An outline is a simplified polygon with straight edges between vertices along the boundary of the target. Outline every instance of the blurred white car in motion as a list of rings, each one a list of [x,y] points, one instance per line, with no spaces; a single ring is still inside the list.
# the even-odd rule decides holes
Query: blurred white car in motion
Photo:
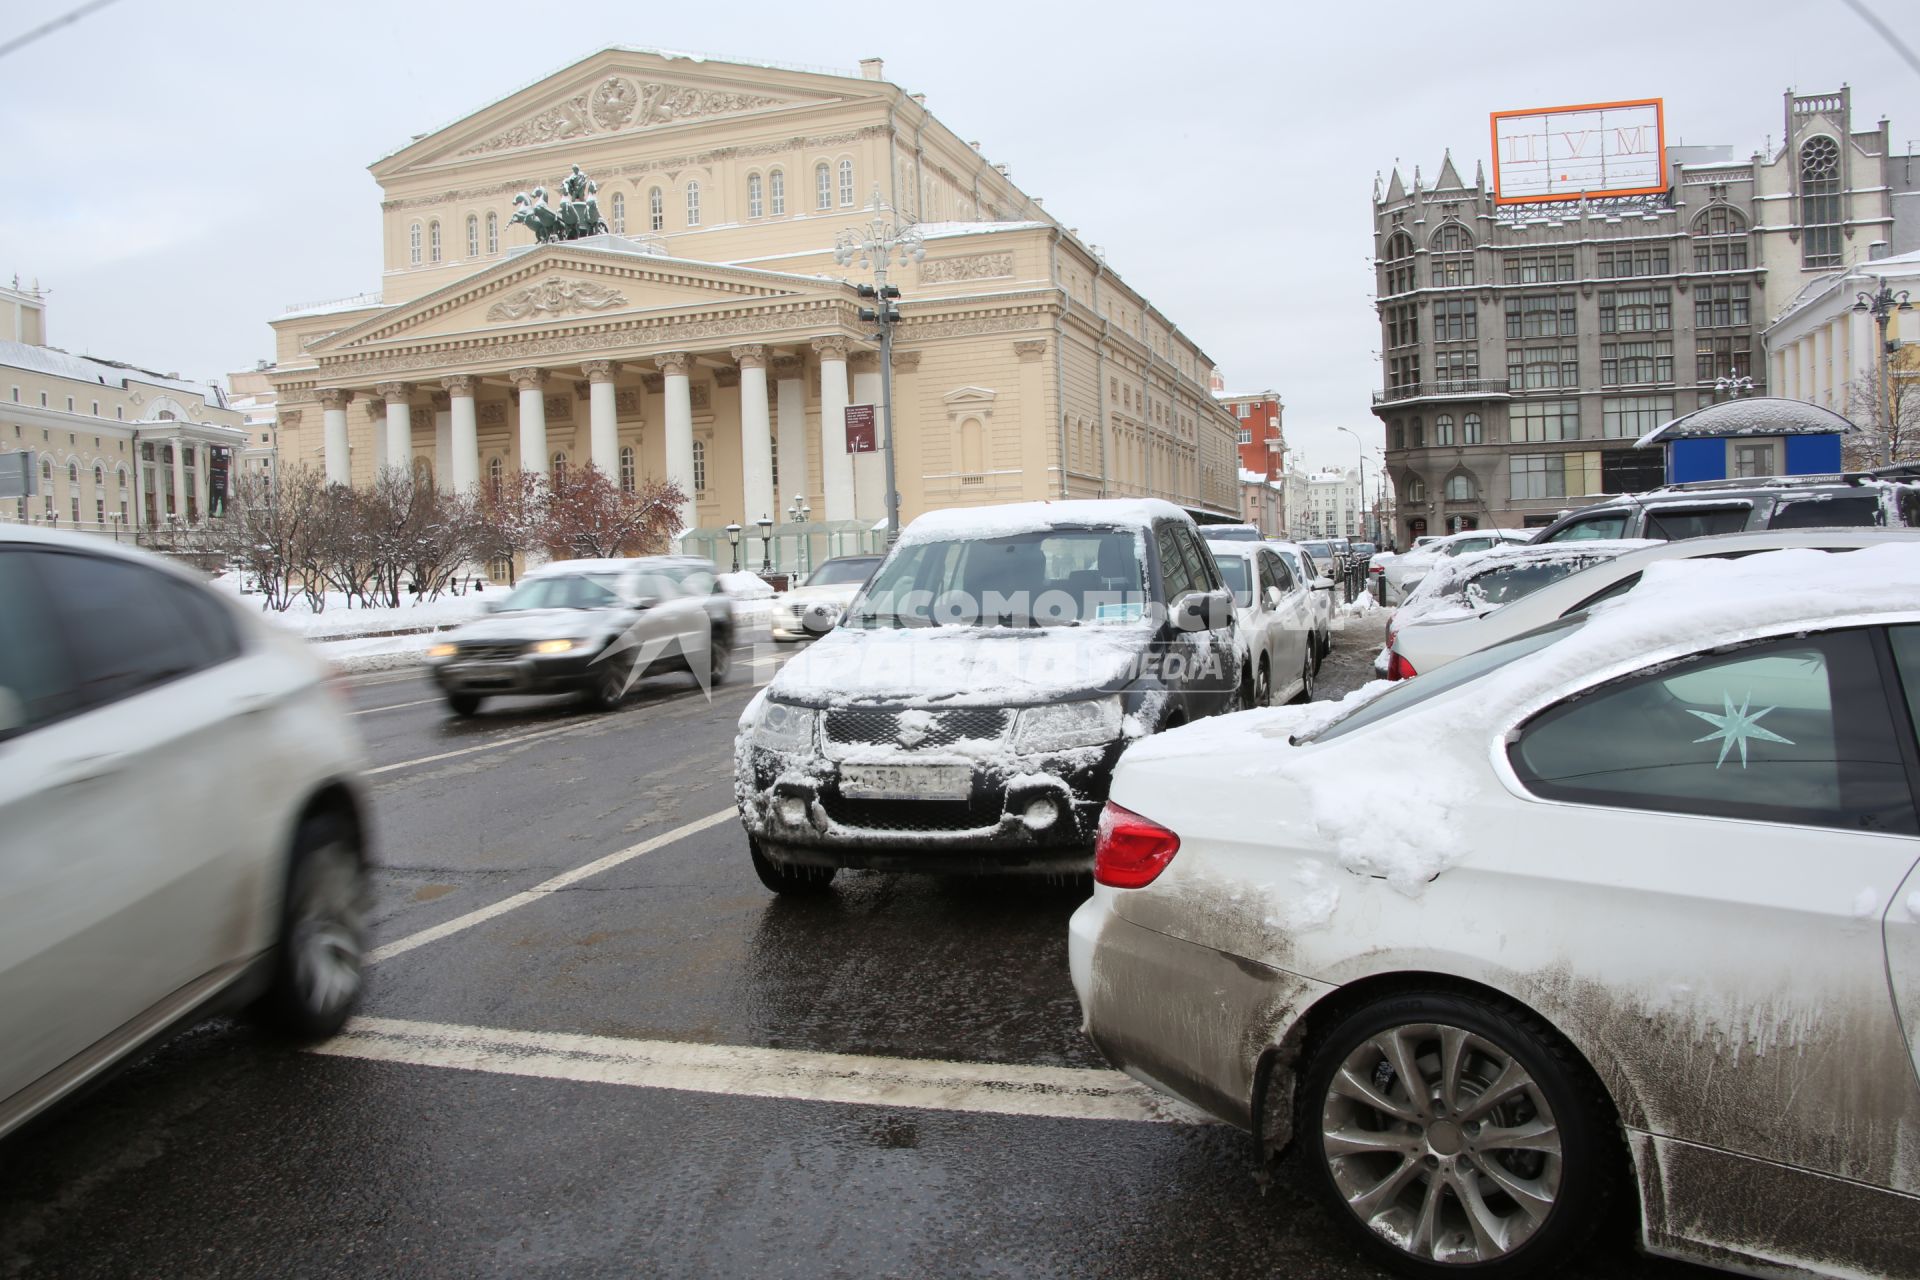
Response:
[[[1648,1251],[1765,1274],[1915,1276],[1920,1199],[1920,823],[1914,718],[1920,709],[1920,545],[1651,563],[1635,591],[1388,689],[1376,685],[1335,706],[1262,710],[1188,726],[1132,746],[1117,767],[1096,850],[1096,892],[1070,921],[1070,968],[1092,1039],[1125,1072],[1254,1132],[1268,1151],[1297,1146],[1310,1186],[1362,1249],[1404,1275],[1560,1275],[1617,1203],[1633,1206]]]
[[[89,536],[0,524],[0,1058],[0,1135],[22,1123],[161,1034],[215,1008],[247,1005],[296,1038],[323,1038],[343,1025],[361,991],[367,892],[367,847],[360,744],[319,660],[300,641],[161,559]]]
[[[877,555],[837,556],[819,564],[808,576],[805,582],[779,595],[775,600],[770,625],[771,634],[776,641],[791,641],[815,638],[831,630],[884,557]]]

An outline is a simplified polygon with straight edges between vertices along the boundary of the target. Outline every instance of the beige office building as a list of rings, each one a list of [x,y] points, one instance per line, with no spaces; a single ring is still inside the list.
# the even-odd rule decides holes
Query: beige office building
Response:
[[[367,483],[381,467],[403,463],[461,491],[514,472],[593,464],[628,487],[644,476],[678,480],[690,498],[682,520],[703,546],[727,523],[786,522],[803,506],[814,523],[866,530],[885,516],[883,456],[847,451],[844,408],[882,400],[874,326],[857,318],[868,269],[834,260],[837,236],[874,218],[876,196],[918,228],[925,256],[890,273],[903,293],[892,368],[903,518],[934,508],[1058,497],[1158,495],[1198,512],[1232,515],[1238,507],[1235,422],[1208,392],[1214,367],[1198,346],[990,161],[884,76],[877,59],[846,75],[716,62],[613,47],[412,142],[371,166],[383,192],[384,270],[378,294],[293,311],[275,320],[279,466],[313,465],[340,482]],[[591,179],[607,235],[545,244],[512,220],[516,195],[544,186],[553,202],[575,164]]]

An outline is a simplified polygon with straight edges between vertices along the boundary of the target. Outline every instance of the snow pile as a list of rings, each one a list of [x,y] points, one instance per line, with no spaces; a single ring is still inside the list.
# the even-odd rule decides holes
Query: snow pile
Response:
[[[950,508],[926,513],[913,520],[901,533],[897,546],[960,539],[996,538],[1048,530],[1063,526],[1109,527],[1145,529],[1156,519],[1186,520],[1185,512],[1172,504],[1159,499],[1087,499],[1052,502],[1015,503],[989,507]]]
[[[719,574],[718,581],[722,589],[735,600],[754,600],[772,597],[775,593],[773,587],[757,574],[746,572],[730,572]]]
[[[772,686],[778,695],[818,704],[844,704],[868,701],[946,706],[1033,703],[1064,694],[1102,689],[1117,690],[1128,683],[1145,650],[1137,626],[1104,627],[996,628],[950,627],[828,633],[781,669]]]
[[[1317,859],[1303,859],[1292,868],[1286,892],[1275,895],[1270,884],[1257,886],[1267,896],[1268,911],[1262,920],[1267,927],[1290,932],[1296,932],[1323,927],[1330,922],[1340,900],[1339,885],[1329,873],[1327,864]]]
[[[1353,618],[1383,612],[1381,607],[1370,590],[1358,596],[1352,601],[1342,604],[1340,611],[1343,617]]]
[[[1667,545],[1654,539],[1596,539],[1535,545],[1510,544],[1450,559],[1442,558],[1407,597],[1396,618],[1396,626],[1457,621],[1489,613],[1552,580],[1545,574],[1529,584],[1517,573],[1502,575],[1502,571],[1541,567],[1560,567],[1563,576],[1616,558],[1629,552]],[[1490,580],[1504,588],[1490,594],[1484,585]]]
[[[384,633],[433,630],[454,626],[481,615],[488,600],[503,598],[506,589],[498,586],[491,592],[472,591],[460,596],[444,595],[433,601],[404,601],[400,607],[349,607],[344,593],[325,592],[323,611],[315,612],[304,595],[296,595],[286,612],[260,609],[260,616],[272,624],[314,641],[374,636]],[[261,596],[240,594],[239,575],[224,574],[211,580],[213,585],[238,597],[244,605],[259,608]]]

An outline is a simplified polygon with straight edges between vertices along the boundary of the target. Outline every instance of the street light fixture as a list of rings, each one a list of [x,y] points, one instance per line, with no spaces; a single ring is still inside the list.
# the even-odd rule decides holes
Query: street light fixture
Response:
[[[1365,445],[1357,433],[1348,428],[1337,426],[1336,429],[1353,437],[1358,447],[1360,505],[1362,509],[1362,518],[1360,524],[1363,540],[1378,540],[1367,537],[1367,510],[1365,468]]]
[[[795,493],[786,514],[790,523],[801,524],[807,523],[812,512],[803,495]],[[809,533],[798,534],[799,545],[796,558],[798,571],[804,575],[807,570],[810,559],[811,537]]]
[[[739,572],[741,567],[739,546],[742,529],[739,524],[730,522],[724,529],[732,548],[732,567],[734,572]]]
[[[922,234],[916,226],[899,220],[876,186],[869,207],[874,216],[864,225],[841,230],[836,239],[835,262],[844,267],[857,261],[861,269],[872,271],[874,284],[858,286],[858,295],[874,303],[857,311],[860,321],[878,324],[882,383],[882,429],[884,434],[887,529],[886,544],[891,547],[899,535],[899,496],[896,480],[891,388],[892,331],[900,313],[892,302],[900,297],[900,290],[887,282],[888,273],[896,258],[902,267],[925,258]]]
[[[771,573],[773,567],[771,563],[771,531],[774,521],[764,512],[757,522],[763,542],[763,563],[762,574]]]
[[[1716,395],[1723,394],[1735,399],[1744,394],[1751,394],[1756,386],[1754,380],[1749,376],[1729,370],[1728,374],[1716,379],[1714,387]]]
[[[1858,313],[1872,314],[1877,324],[1879,341],[1877,363],[1881,381],[1887,450],[1885,461],[1890,464],[1895,461],[1894,455],[1898,438],[1895,416],[1898,406],[1893,394],[1892,376],[1889,357],[1894,345],[1888,341],[1889,323],[1895,311],[1906,312],[1912,309],[1908,290],[1892,291],[1883,278],[1879,278],[1876,293],[1856,292],[1857,301],[1852,310]]]

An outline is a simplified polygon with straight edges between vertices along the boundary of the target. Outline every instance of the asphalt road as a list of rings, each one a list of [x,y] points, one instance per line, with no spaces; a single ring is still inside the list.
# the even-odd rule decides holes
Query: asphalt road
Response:
[[[781,657],[766,647],[708,700],[684,674],[645,681],[620,711],[595,715],[556,702],[504,699],[470,722],[449,719],[417,673],[365,678],[350,694],[376,770],[379,956],[359,1030],[317,1052],[287,1050],[226,1019],[207,1022],[0,1147],[0,1276],[334,1276],[600,1275],[1373,1277],[1304,1195],[1295,1169],[1257,1177],[1248,1138],[1119,1087],[1082,1035],[1066,965],[1065,924],[1078,895],[1044,884],[844,873],[825,901],[777,902],[754,879],[731,803],[731,739],[739,710]],[[1321,697],[1336,697],[1368,678],[1379,615],[1343,634],[1323,673]],[[1613,1247],[1595,1252],[1570,1278],[1704,1276]]]

